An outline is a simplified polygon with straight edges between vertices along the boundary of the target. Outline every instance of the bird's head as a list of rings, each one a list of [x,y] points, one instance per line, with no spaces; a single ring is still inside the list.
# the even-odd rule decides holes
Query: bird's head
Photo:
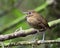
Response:
[[[32,10],[28,10],[27,14],[26,12],[27,16],[25,17],[30,17],[35,16],[36,12],[37,11]]]

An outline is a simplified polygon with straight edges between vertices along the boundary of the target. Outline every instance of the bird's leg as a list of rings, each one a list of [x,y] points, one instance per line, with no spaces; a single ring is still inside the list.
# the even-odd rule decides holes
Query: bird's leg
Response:
[[[45,32],[42,32],[42,44],[44,42],[45,36]]]
[[[37,32],[36,34],[33,34],[33,38],[32,41],[34,41],[38,40],[37,36]],[[31,29],[34,29],[36,31],[38,30],[33,28]]]
[[[43,43],[45,38],[45,32],[44,31],[43,32],[41,32],[38,30],[37,31],[40,36],[42,34],[42,40],[41,41]],[[40,34],[40,33],[42,33]]]
[[[33,36],[33,41],[34,41],[38,40],[37,36],[39,35],[37,33],[33,35],[34,37]]]
[[[38,45],[37,44],[38,37],[37,37],[39,33],[37,33],[32,36],[35,36],[33,37],[33,41],[35,41],[35,44],[32,44],[32,48],[37,48]],[[37,32],[38,32],[40,31],[36,29]]]

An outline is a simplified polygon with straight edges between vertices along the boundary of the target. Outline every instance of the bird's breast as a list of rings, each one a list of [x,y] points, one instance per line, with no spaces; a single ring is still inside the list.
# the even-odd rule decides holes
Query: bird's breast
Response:
[[[35,21],[38,21],[34,18],[27,18],[27,20],[29,23],[33,23],[34,24],[38,22]]]

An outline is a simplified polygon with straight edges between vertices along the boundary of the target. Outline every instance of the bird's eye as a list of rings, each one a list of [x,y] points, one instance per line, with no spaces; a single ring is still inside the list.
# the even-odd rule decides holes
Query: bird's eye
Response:
[[[30,14],[31,14],[31,12],[27,13]]]

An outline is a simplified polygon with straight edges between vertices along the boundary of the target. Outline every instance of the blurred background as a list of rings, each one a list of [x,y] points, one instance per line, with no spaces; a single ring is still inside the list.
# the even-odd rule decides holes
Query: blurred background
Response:
[[[0,34],[6,34],[13,33],[15,30],[20,28],[21,27],[24,29],[29,29],[30,27],[24,18],[25,17],[23,13],[23,12],[27,12],[25,11],[36,9],[36,8],[41,6],[45,4],[44,3],[47,1],[45,0],[0,0]],[[54,4],[52,4],[46,7],[42,10],[39,12],[42,16],[46,18],[48,22],[51,21],[55,20],[60,18],[60,0],[55,0],[56,3]],[[56,26],[52,28],[49,32],[47,31],[46,30],[46,35],[45,39],[48,40],[60,40],[59,36],[60,38],[60,24],[57,24]],[[36,37],[36,38],[41,39],[42,37],[38,35],[37,36],[36,35],[36,34],[32,35],[29,35],[25,37],[19,37],[17,38],[4,41],[4,43],[16,42],[23,41],[28,41],[35,40],[34,37],[35,35]],[[39,47],[44,48],[60,48],[60,44],[58,43],[54,44],[48,44],[38,45],[38,47],[36,48],[41,48]],[[10,46],[10,48],[32,48],[32,45],[19,45],[17,46]]]

